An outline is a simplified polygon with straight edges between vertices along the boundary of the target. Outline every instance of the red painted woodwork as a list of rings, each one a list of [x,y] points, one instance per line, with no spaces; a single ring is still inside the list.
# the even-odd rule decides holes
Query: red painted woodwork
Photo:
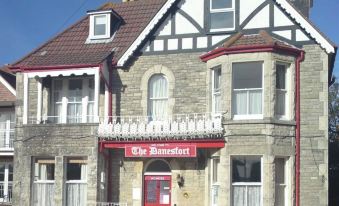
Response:
[[[166,144],[135,144],[125,145],[125,157],[178,157],[196,157],[196,145],[192,144],[170,144],[164,143]]]
[[[171,204],[171,176],[167,175],[166,176],[156,175],[152,176],[148,175],[144,175],[144,206],[170,206]]]

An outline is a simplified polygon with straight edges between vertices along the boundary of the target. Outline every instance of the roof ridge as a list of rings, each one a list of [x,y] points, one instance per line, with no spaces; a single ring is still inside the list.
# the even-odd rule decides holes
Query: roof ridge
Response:
[[[227,48],[231,46],[232,45],[243,36],[243,33],[239,32],[229,38],[225,43],[224,41],[223,47]]]
[[[272,36],[268,33],[267,32],[266,30],[260,30],[259,32],[259,36],[260,35],[263,37],[267,44],[273,45],[276,44],[276,40],[274,40]]]

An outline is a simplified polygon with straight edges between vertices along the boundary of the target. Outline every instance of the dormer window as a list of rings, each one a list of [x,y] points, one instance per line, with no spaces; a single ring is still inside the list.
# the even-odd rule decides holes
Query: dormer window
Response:
[[[111,37],[111,11],[101,11],[99,12],[93,12],[89,13],[90,15],[89,35],[89,39],[93,40],[98,39],[107,39]]]

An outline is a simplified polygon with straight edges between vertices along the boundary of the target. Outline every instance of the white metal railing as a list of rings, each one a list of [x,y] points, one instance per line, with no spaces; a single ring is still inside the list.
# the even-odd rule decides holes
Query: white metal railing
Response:
[[[115,116],[106,118],[100,122],[98,129],[98,138],[106,140],[128,140],[159,139],[203,139],[218,138],[222,137],[223,130],[222,123],[222,114],[215,115],[217,114],[206,113],[202,114],[195,113],[193,114],[188,114],[176,115],[165,118],[152,118],[148,116]],[[152,119],[156,119],[156,121],[151,121]]]
[[[89,123],[99,123],[99,117],[91,115],[89,115],[85,116],[85,118],[81,115],[72,116],[70,115],[65,118],[62,116],[42,116],[39,118],[35,117],[37,116],[29,117],[28,120],[28,124],[70,124]]]
[[[15,131],[15,124],[14,122],[10,122],[10,120],[5,121],[7,122],[0,122],[0,150],[1,148],[12,149],[13,147],[13,143]]]
[[[12,200],[12,182],[8,182],[7,187],[6,187],[4,182],[1,182],[0,185],[0,203],[10,203]]]
[[[127,203],[123,203],[119,202],[120,203],[114,202],[109,202],[111,203],[105,202],[99,202],[98,201],[97,206],[127,206]]]

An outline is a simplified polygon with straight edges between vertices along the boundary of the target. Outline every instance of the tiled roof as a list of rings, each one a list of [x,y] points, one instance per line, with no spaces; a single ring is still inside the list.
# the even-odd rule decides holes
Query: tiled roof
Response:
[[[265,46],[276,45],[294,48],[295,47],[287,43],[277,39],[269,35],[265,30],[261,30],[258,34],[245,35],[241,33],[238,33],[229,38],[223,45],[223,47],[228,48],[234,48],[250,46]]]
[[[1,106],[3,102],[14,102],[16,101],[16,97],[9,91],[5,85],[0,82],[0,104]]]
[[[143,29],[152,19],[166,1],[167,0],[142,0],[116,4],[110,3],[104,5],[101,9],[112,9],[121,17],[123,22],[116,33],[112,42],[106,43],[97,43],[85,44],[88,37],[89,27],[89,20],[88,16],[78,22],[25,57],[11,66],[18,67],[53,66],[58,65],[95,64],[99,64],[114,51],[114,60],[117,60],[128,48],[138,36]]]

